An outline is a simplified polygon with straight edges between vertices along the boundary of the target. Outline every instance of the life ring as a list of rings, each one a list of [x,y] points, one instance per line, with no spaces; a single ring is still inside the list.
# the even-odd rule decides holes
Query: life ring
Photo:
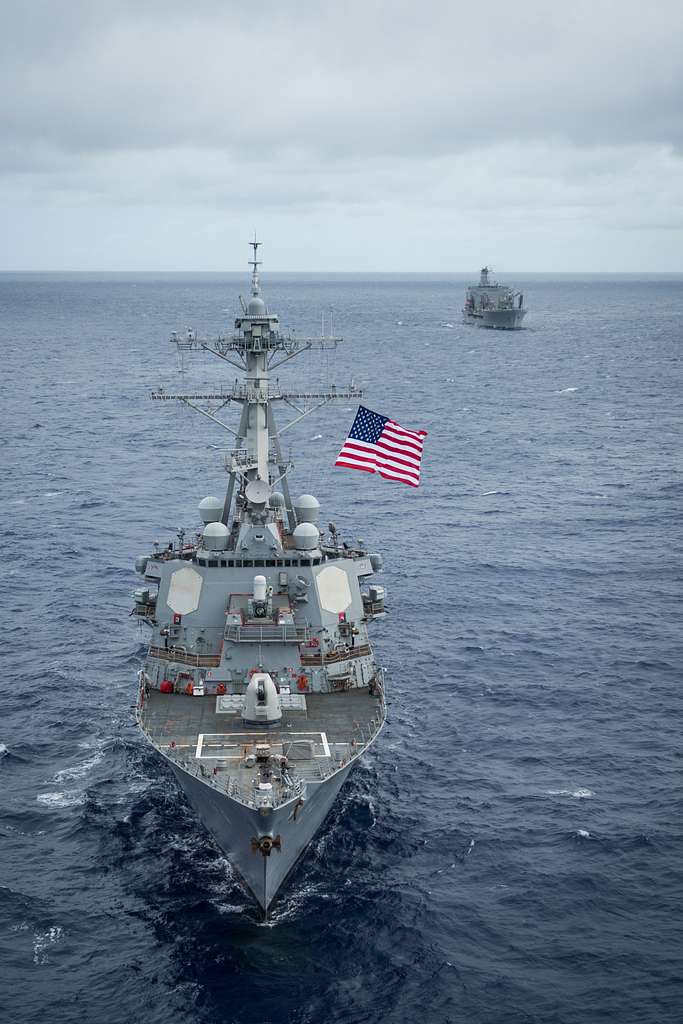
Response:
[[[226,691],[226,687],[223,683],[219,683],[216,688],[216,694],[220,696],[225,695]]]
[[[298,676],[297,681],[297,689],[300,691],[305,691],[308,687],[308,677],[302,674]]]

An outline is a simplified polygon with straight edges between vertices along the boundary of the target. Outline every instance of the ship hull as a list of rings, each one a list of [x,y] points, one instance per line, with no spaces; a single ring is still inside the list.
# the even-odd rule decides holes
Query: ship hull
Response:
[[[507,310],[485,310],[475,313],[465,313],[464,322],[468,324],[491,329],[512,330],[520,329],[527,310],[523,309],[511,309]]]
[[[307,784],[305,798],[301,800],[296,798],[271,810],[266,814],[217,790],[170,762],[174,774],[195,812],[266,915],[279,890],[302,856],[322,824],[352,767],[350,763],[321,782]],[[269,854],[263,852],[263,838],[274,841]]]

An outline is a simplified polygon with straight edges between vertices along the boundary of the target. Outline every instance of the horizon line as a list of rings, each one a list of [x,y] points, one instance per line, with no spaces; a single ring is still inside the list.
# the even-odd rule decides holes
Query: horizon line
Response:
[[[66,269],[44,268],[35,269],[19,268],[0,268],[0,274],[79,274],[93,276],[99,274],[144,274],[193,275],[208,274],[244,275],[246,271],[242,268],[236,270],[226,269],[177,270],[153,269],[84,269],[72,268]],[[360,274],[367,275],[378,274],[391,275],[400,274],[417,276],[452,275],[477,274],[478,270],[467,269],[463,270],[285,270],[271,269],[264,271],[264,278],[271,274],[304,275],[314,274],[321,275],[349,275]],[[499,272],[503,274],[531,274],[544,276],[585,274],[596,275],[658,275],[675,276],[683,274],[683,268],[676,270],[618,270],[614,269],[602,270],[526,270],[504,269]]]

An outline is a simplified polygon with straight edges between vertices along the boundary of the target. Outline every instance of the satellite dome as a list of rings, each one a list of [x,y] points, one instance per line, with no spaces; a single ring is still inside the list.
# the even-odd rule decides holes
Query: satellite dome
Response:
[[[214,496],[207,496],[199,503],[199,511],[202,520],[205,524],[220,521],[223,510],[223,501]]]
[[[285,501],[284,495],[280,492],[275,491],[271,493],[269,500],[270,507],[279,509],[284,507]]]
[[[320,504],[314,496],[309,494],[303,494],[296,499],[294,503],[294,508],[296,513],[297,519],[300,523],[316,523],[319,515]]]
[[[206,525],[203,534],[203,544],[204,548],[212,551],[218,551],[225,550],[227,547],[229,532],[228,528],[223,524],[219,522],[211,522]]]
[[[253,295],[250,300],[247,307],[247,314],[251,316],[265,316],[267,312],[265,303],[261,297],[257,295]]]
[[[319,532],[316,526],[308,522],[301,522],[295,529],[293,533],[294,544],[297,550],[304,551],[308,551],[313,550],[318,547],[319,541]]]

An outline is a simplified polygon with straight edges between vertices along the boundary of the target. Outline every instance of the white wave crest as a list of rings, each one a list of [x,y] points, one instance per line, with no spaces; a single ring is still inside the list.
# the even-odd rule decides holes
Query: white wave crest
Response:
[[[577,799],[588,799],[594,796],[594,792],[587,788],[579,788],[575,790],[561,789],[563,790],[548,790],[546,791],[548,795],[559,796],[568,796]]]
[[[57,784],[61,784],[65,782],[74,781],[83,778],[88,775],[95,766],[101,762],[104,756],[104,751],[100,750],[80,764],[69,768],[62,769],[55,774],[52,781]]]
[[[60,792],[49,792],[38,794],[36,798],[37,802],[45,806],[57,808],[65,808],[79,805],[85,801],[85,793],[79,790],[67,790]]]
[[[48,949],[62,939],[63,935],[63,930],[60,926],[54,925],[44,932],[38,932],[34,933],[33,950],[34,954],[33,959],[35,964],[40,965],[48,964]]]
[[[557,390],[553,393],[558,394],[567,394],[572,393],[577,391],[579,389],[576,387],[568,387],[568,388]]]

